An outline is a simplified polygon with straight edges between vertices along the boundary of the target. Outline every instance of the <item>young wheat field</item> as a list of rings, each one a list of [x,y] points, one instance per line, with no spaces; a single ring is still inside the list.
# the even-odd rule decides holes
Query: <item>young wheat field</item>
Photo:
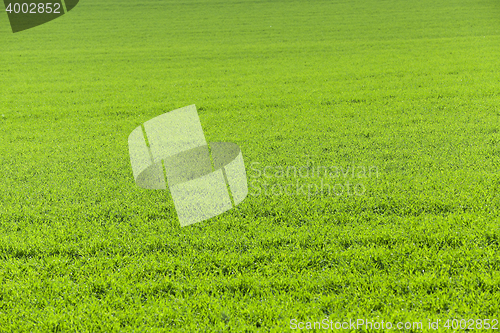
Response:
[[[496,0],[338,0],[116,1],[83,0],[68,14],[32,29],[13,34],[3,6],[0,20],[0,332],[272,332],[317,331],[372,332],[381,321],[392,323],[392,331],[410,332],[500,329],[500,3]],[[132,130],[146,121],[167,112],[195,103],[207,142],[235,142],[241,149],[247,173],[249,196],[236,207],[216,217],[181,228],[170,191],[141,189],[134,183],[127,139]],[[373,323],[341,328],[333,324],[359,320]]]

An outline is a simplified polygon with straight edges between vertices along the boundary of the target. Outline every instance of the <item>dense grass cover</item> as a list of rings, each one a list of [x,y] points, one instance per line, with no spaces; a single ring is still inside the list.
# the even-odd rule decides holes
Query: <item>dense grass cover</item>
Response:
[[[292,331],[290,321],[351,320],[418,321],[479,318],[500,319],[500,69],[500,4],[497,0],[233,1],[106,1],[82,0],[74,10],[55,21],[12,35],[5,12],[0,15],[0,332],[200,331],[217,332]],[[146,191],[134,185],[126,141],[130,132],[143,122],[168,111],[196,103],[207,140],[235,142],[242,148],[251,192],[242,204],[219,217],[181,229],[169,191]]]

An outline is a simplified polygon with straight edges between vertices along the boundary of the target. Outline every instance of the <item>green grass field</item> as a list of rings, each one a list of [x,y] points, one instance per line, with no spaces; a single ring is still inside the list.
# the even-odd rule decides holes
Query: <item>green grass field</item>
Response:
[[[424,322],[442,320],[438,331],[450,331],[443,326],[447,319],[500,319],[500,4],[497,0],[271,1],[107,1],[83,0],[67,15],[36,28],[12,34],[5,11],[0,14],[0,332],[281,332],[296,331],[290,321],[296,322],[365,320],[399,322]],[[134,184],[127,143],[128,134],[140,124],[161,114],[193,103],[197,106],[207,141],[235,142],[242,148],[251,193],[239,206],[215,218],[181,229],[169,191],[142,190]],[[333,186],[358,185],[356,194],[316,192],[321,182]],[[293,167],[311,171],[308,177],[280,176],[278,170]],[[286,194],[280,191],[288,185],[298,186],[298,193]],[[341,173],[313,174],[322,167]]]

